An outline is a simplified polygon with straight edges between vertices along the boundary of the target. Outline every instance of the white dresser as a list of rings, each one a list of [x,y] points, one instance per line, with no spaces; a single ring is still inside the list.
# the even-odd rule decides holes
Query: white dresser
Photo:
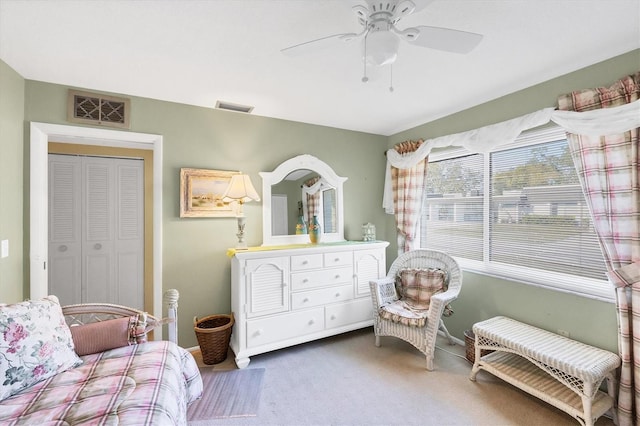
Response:
[[[349,242],[308,245],[275,247],[236,252],[232,258],[232,293],[231,300],[235,321],[230,343],[238,369],[248,366],[250,356],[369,326],[373,323],[372,303],[369,293],[369,281],[386,275],[385,249],[389,242],[371,242]]]

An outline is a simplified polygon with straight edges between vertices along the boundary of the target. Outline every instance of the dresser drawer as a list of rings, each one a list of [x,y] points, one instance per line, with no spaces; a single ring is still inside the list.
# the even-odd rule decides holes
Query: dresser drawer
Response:
[[[324,267],[347,266],[353,264],[353,253],[349,251],[348,252],[344,252],[324,253]]]
[[[352,267],[342,267],[340,268],[335,268],[311,271],[292,273],[291,276],[291,288],[293,291],[302,290],[325,286],[332,286],[342,284],[352,284],[353,280],[353,271]]]
[[[372,315],[373,305],[370,298],[362,298],[351,302],[343,303],[327,306],[325,307],[326,319],[326,328],[333,328],[347,325],[364,321],[373,320],[373,313]]]
[[[304,255],[297,255],[291,256],[291,271],[297,271],[313,269],[318,269],[323,267],[323,258],[322,254],[308,254]]]
[[[283,314],[263,319],[247,321],[247,347],[254,347],[320,331],[324,329],[324,308],[317,308],[293,313]]]
[[[333,287],[294,293],[292,295],[292,309],[301,309],[349,300],[353,298],[354,289],[352,285],[344,285],[346,286]]]

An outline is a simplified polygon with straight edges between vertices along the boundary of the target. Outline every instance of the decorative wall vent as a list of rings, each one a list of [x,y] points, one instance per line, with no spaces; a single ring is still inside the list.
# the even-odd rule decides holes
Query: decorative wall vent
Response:
[[[104,95],[73,90],[68,90],[68,121],[78,123],[124,128],[129,128],[130,116],[130,99],[108,96]]]

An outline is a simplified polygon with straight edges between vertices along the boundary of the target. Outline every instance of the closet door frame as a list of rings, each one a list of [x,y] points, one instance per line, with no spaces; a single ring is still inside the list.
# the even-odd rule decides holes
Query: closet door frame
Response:
[[[152,209],[145,208],[145,214],[150,211],[153,216],[151,230],[145,229],[146,238],[152,238],[152,249],[144,254],[152,256],[152,263],[145,265],[145,277],[149,268],[152,278],[151,291],[145,291],[145,309],[157,317],[162,317],[162,153],[163,135],[101,129],[36,122],[30,122],[30,135],[29,172],[30,176],[29,203],[29,275],[27,283],[30,298],[37,299],[47,295],[48,281],[47,277],[48,235],[48,141],[55,140],[64,143],[116,148],[138,149],[150,152],[152,174],[150,194],[153,194]],[[163,334],[159,332],[153,337],[160,340]],[[145,188],[148,183],[145,176]]]
[[[152,302],[147,295],[153,294],[153,235],[152,231],[153,221],[153,157],[151,151],[145,150],[87,145],[71,144],[60,142],[50,141],[48,144],[48,154],[55,154],[76,155],[109,158],[117,158],[138,159],[143,161],[144,167],[143,187],[144,199],[143,205],[144,213],[144,276],[143,280],[144,308],[145,311],[151,312],[149,302]]]

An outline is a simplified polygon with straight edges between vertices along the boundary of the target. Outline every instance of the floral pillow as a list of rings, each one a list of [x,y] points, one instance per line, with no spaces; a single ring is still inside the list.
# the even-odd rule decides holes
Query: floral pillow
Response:
[[[39,300],[32,300],[14,304],[0,304],[0,401],[40,381],[73,367],[80,365],[82,361],[75,352],[70,330],[66,323],[57,296],[48,296]]]

